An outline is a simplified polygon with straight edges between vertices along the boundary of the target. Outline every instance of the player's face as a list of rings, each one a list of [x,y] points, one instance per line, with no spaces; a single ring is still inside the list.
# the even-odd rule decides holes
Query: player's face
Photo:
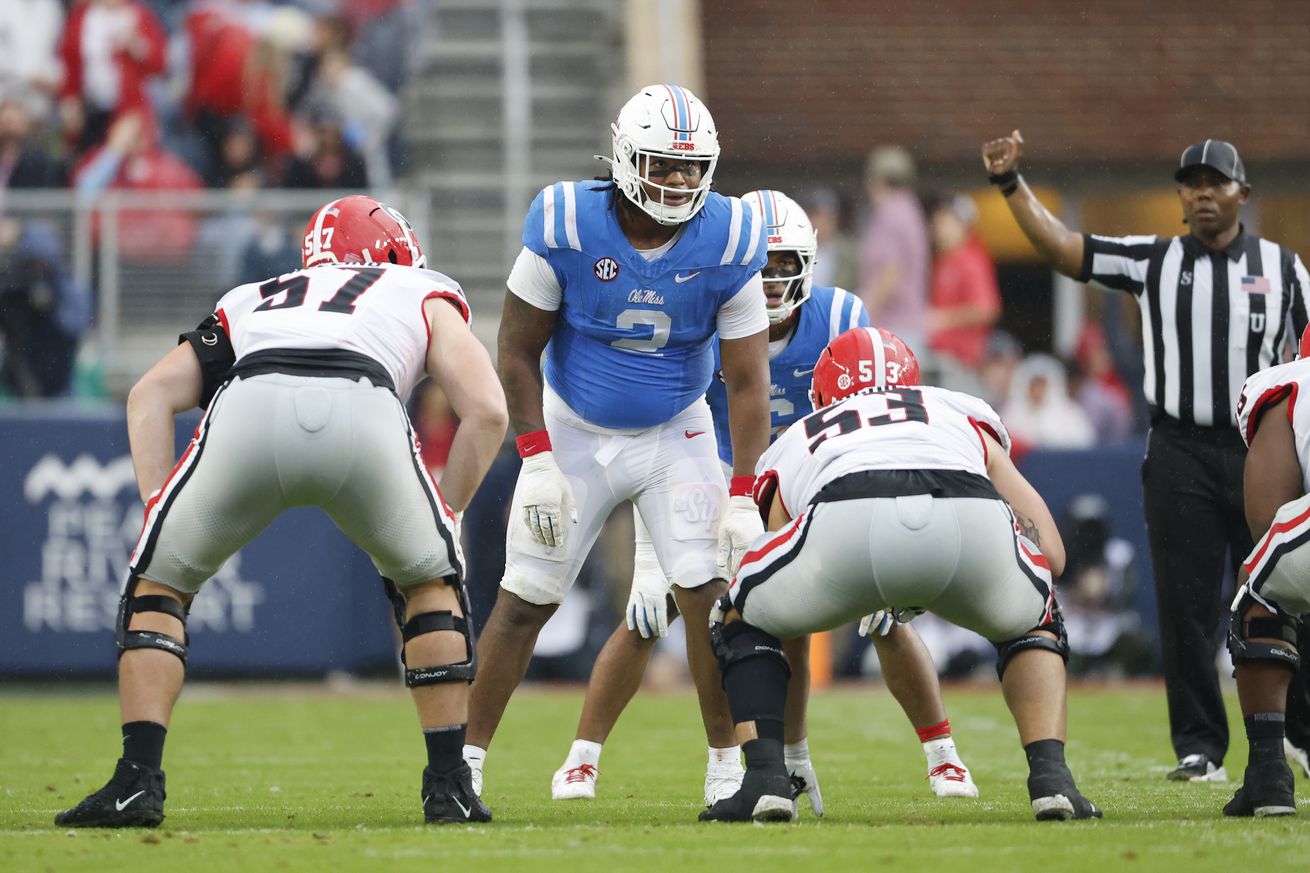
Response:
[[[657,202],[661,200],[665,205],[674,207],[682,205],[691,199],[691,192],[700,185],[706,162],[694,160],[643,155],[641,159],[640,174],[646,195]],[[689,193],[683,194],[662,190],[660,186],[664,189],[688,189]]]
[[[1214,236],[1227,230],[1237,223],[1241,207],[1247,200],[1249,188],[1208,167],[1195,167],[1188,173],[1177,188],[1183,208],[1185,220],[1195,233],[1204,237]]]
[[[799,274],[801,270],[801,261],[794,252],[776,251],[769,253],[767,263],[761,272],[768,308],[775,308],[781,303],[788,284],[785,280]]]

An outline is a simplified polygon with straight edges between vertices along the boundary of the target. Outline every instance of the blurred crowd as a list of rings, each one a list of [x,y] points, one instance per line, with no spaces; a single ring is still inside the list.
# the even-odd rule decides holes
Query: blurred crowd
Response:
[[[410,74],[430,0],[3,0],[0,14],[0,396],[49,397],[69,393],[77,344],[91,323],[91,292],[69,276],[66,230],[4,208],[8,191],[69,188],[91,203],[108,191],[147,192],[163,191],[386,188],[406,158],[397,128],[400,90]],[[204,218],[181,209],[124,210],[119,219],[118,245],[125,262],[193,268],[192,273],[212,278],[216,290],[295,268],[298,250],[283,220],[245,210]],[[91,235],[101,232],[97,215]]]

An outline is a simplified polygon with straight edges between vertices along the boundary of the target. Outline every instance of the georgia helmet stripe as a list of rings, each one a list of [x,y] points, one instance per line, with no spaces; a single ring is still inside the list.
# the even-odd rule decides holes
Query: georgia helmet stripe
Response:
[[[872,344],[874,367],[874,384],[880,387],[887,385],[887,366],[886,353],[881,335],[875,327],[864,327],[863,331],[869,338]]]

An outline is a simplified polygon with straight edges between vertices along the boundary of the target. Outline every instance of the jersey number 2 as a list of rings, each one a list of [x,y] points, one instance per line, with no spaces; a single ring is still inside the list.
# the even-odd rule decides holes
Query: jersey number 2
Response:
[[[298,307],[305,303],[310,279],[302,274],[295,274],[289,278],[271,280],[261,285],[259,290],[264,302],[257,306],[253,311],[268,311]],[[355,273],[333,296],[319,305],[318,311],[353,314],[356,300],[381,278],[384,271],[377,268],[358,267],[349,269]],[[281,300],[273,299],[283,292],[287,295]]]

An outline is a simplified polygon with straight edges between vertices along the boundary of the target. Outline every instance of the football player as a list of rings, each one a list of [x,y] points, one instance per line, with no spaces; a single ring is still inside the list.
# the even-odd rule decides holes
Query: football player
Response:
[[[859,298],[839,288],[812,285],[817,246],[815,231],[803,209],[783,192],[759,189],[742,197],[766,226],[768,260],[762,272],[769,321],[770,401],[772,432],[775,436],[812,411],[809,390],[815,363],[830,340],[849,328],[868,325],[868,316]],[[633,582],[624,624],[617,628],[602,651],[593,670],[575,740],[566,759],[551,781],[554,799],[594,798],[601,748],[624,708],[637,690],[657,638],[665,635],[670,618],[667,598],[671,583],[663,572],[640,514],[635,517],[636,541]],[[888,684],[916,728],[927,756],[930,785],[938,796],[977,796],[977,788],[955,747],[931,656],[910,627],[887,620],[876,623],[882,632],[872,634]],[[796,790],[806,792],[815,815],[822,815],[822,797],[809,753],[805,714],[809,689],[808,636],[783,643],[794,669],[788,692],[785,756]],[[712,381],[708,394],[720,459],[730,471],[733,460],[726,391],[722,379]],[[706,784],[707,805],[713,805],[720,792],[740,781],[739,763],[709,761]]]
[[[523,463],[511,507],[505,575],[479,647],[480,674],[472,690],[467,755],[477,781],[497,725],[528,664],[538,632],[565,596],[605,520],[616,505],[630,499],[649,528],[660,565],[669,571],[679,612],[688,618],[687,650],[712,758],[735,763],[739,758],[716,664],[708,647],[708,614],[733,566],[762,527],[749,495],[755,460],[768,442],[767,316],[759,271],[767,260],[763,226],[743,201],[710,191],[720,149],[711,114],[693,93],[675,84],[646,86],[625,104],[613,126],[612,181],[556,183],[538,194],[525,219],[522,250],[509,277],[499,337],[500,370]],[[713,374],[716,347],[726,388],[735,472],[725,488],[705,394]]]
[[[1299,388],[1310,387],[1310,331],[1308,327],[1300,339],[1299,359],[1255,373],[1244,384],[1237,407],[1239,429],[1249,448],[1244,467],[1244,495],[1246,519],[1256,545],[1241,567],[1239,591],[1233,602],[1228,640],[1249,747],[1249,756],[1242,786],[1224,809],[1225,816],[1268,816],[1295,815],[1294,778],[1285,756],[1286,709],[1289,685],[1300,664],[1298,625],[1310,608],[1310,458],[1310,413],[1304,400],[1298,405]]]
[[[783,746],[789,665],[779,641],[830,628],[880,609],[906,619],[928,609],[993,641],[998,651],[998,672],[1029,763],[1028,791],[1038,820],[1100,817],[1100,810],[1080,794],[1064,759],[1066,637],[1050,579],[1064,564],[1063,545],[1046,505],[1009,460],[1009,437],[997,414],[984,402],[965,394],[919,385],[918,361],[900,338],[884,330],[856,327],[831,342],[816,365],[813,381],[814,411],[785,432],[759,459],[756,497],[773,533],[761,537],[745,556],[728,594],[715,609],[711,636],[748,768],[741,791],[701,814],[702,821],[790,820],[794,814]]]
[[[171,712],[183,682],[189,641],[185,629],[191,599],[224,562],[291,506],[318,506],[370,557],[382,577],[403,634],[402,656],[427,746],[428,764],[422,776],[423,813],[429,823],[490,821],[491,813],[475,794],[462,756],[468,695],[475,668],[456,522],[491,463],[508,425],[505,401],[489,357],[468,328],[469,308],[458,283],[428,268],[412,228],[399,212],[368,197],[352,196],[329,202],[313,216],[304,235],[303,269],[227,292],[211,315],[137,381],[126,402],[130,447],[146,517],[120,600],[117,627],[123,754],[108,785],[55,818],[61,827],[156,827],[164,817],[163,747]],[[403,401],[426,371],[442,386],[460,420],[440,490],[427,473]],[[174,414],[199,406],[207,410],[181,459],[174,464]]]

